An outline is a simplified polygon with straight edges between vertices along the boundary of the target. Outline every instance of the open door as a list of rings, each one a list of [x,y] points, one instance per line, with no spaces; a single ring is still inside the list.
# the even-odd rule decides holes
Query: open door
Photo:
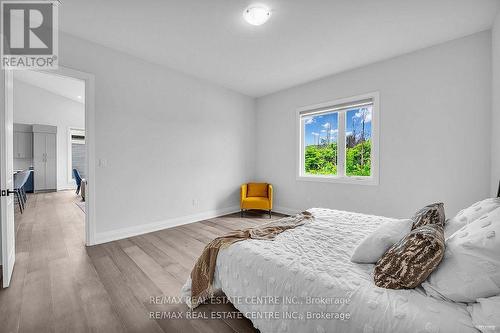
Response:
[[[15,234],[14,211],[14,196],[12,192],[14,186],[13,181],[13,74],[11,70],[1,70],[0,81],[0,121],[0,187],[1,191],[0,204],[1,242],[2,266],[2,279],[4,288],[9,286],[14,267],[15,257]]]

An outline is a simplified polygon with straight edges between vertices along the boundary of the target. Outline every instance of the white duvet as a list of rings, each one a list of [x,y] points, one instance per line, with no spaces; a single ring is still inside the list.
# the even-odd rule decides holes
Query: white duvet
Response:
[[[421,289],[409,290],[389,290],[376,287],[372,279],[373,264],[352,264],[350,257],[356,245],[369,233],[389,218],[325,209],[314,208],[309,210],[316,218],[292,230],[283,232],[272,241],[248,240],[236,243],[219,252],[214,282],[214,286],[221,289],[233,302],[234,306],[253,322],[254,326],[264,333],[289,332],[384,332],[478,332],[473,325],[465,304],[442,301],[426,296]],[[190,297],[190,279],[183,288],[183,296]]]

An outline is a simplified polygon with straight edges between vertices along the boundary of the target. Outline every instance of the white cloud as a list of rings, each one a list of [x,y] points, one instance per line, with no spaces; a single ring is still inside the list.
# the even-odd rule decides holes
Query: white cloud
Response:
[[[320,134],[315,132],[314,132],[310,133],[314,136],[318,136]]]
[[[338,129],[332,129],[331,131],[330,129],[330,134],[334,134],[338,133]]]
[[[365,120],[365,123],[367,123],[371,122],[372,118],[372,114],[371,110],[370,110],[366,108],[362,108],[354,115],[354,119],[355,118],[361,119],[363,115],[363,113],[364,111],[366,116]]]
[[[327,131],[323,129],[323,130],[320,131],[323,133],[325,133]]]
[[[331,126],[329,122],[327,122],[321,125],[323,126],[321,127],[325,128],[329,128]]]
[[[311,124],[315,122],[315,121],[313,117],[308,117],[306,119],[305,117],[305,122],[306,126],[307,124]]]

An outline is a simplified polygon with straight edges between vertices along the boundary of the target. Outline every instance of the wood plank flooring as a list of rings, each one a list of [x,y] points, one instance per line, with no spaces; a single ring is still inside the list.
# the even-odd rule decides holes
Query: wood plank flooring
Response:
[[[245,319],[179,319],[151,318],[151,314],[176,311],[187,312],[187,307],[182,304],[157,304],[151,301],[152,296],[179,296],[180,290],[204,246],[212,239],[232,230],[254,226],[269,221],[266,214],[252,214],[240,219],[239,213],[91,247],[84,247],[84,214],[76,204],[78,198],[72,190],[61,192],[30,195],[27,208],[23,214],[16,213],[16,264],[10,288],[0,290],[0,332],[204,332],[213,333],[256,332],[251,322]],[[237,311],[229,304],[199,306],[196,312],[208,314],[213,311]],[[274,219],[282,216],[274,214]]]

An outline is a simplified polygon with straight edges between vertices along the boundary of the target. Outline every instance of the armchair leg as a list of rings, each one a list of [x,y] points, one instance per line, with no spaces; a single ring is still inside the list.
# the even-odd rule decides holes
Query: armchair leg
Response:
[[[240,211],[240,217],[242,218],[244,214],[244,210],[242,208]]]
[[[269,210],[269,218],[272,218],[272,210]]]

